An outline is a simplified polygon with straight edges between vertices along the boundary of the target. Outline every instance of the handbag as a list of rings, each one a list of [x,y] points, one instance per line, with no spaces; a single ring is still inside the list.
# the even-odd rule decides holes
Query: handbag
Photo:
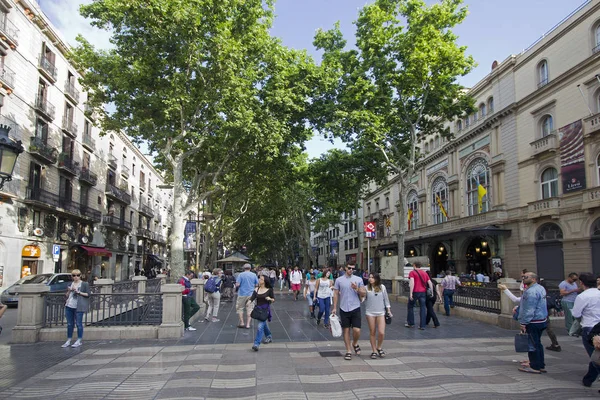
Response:
[[[526,334],[519,333],[515,335],[514,343],[515,347],[515,352],[520,353],[530,352],[529,351],[529,336],[530,335]]]
[[[419,271],[416,271],[422,283],[426,289],[426,298],[429,299],[433,299],[434,297],[433,290],[426,284],[421,275]]]
[[[582,327],[580,321],[580,319],[574,319],[571,327],[568,333],[570,337],[571,336],[577,337],[581,336],[582,332]]]
[[[254,307],[254,308],[251,313],[251,318],[255,319],[259,321],[266,321],[268,318],[268,313],[269,315],[268,309],[260,307]]]
[[[385,317],[385,322],[388,326],[389,325],[392,323],[392,318],[388,312],[386,312]]]
[[[332,334],[333,337],[338,338],[342,336],[342,329],[339,317],[335,314],[330,316],[330,330]]]

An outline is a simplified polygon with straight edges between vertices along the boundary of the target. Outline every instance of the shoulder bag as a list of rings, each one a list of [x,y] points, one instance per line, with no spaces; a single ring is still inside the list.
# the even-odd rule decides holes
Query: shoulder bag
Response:
[[[268,318],[268,309],[266,308],[260,307],[256,306],[258,307],[254,307],[251,313],[251,318],[255,319],[262,322],[262,321],[266,321]]]
[[[434,299],[434,296],[433,291],[426,283],[423,279],[420,273],[420,269],[419,271],[415,271],[419,277],[421,281],[426,289],[426,298],[429,299]]]

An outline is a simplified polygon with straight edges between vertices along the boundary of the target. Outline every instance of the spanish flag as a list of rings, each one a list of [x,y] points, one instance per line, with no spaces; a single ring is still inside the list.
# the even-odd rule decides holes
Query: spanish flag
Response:
[[[436,201],[439,207],[441,212],[444,216],[444,217],[448,218],[448,214],[447,213],[439,196],[440,195],[436,195]]]
[[[478,201],[479,211],[481,214],[483,207],[483,197],[486,196],[487,192],[487,191],[478,181],[478,189],[477,187],[478,193]]]
[[[413,216],[413,210],[409,208],[407,215],[408,223],[408,229],[411,230],[411,224]]]

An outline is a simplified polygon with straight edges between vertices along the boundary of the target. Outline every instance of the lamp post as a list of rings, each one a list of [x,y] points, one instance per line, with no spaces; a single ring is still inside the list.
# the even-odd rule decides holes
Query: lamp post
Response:
[[[16,141],[8,137],[8,134],[11,129],[8,125],[0,124],[0,190],[2,189],[5,181],[12,181],[12,175],[16,162],[17,158],[24,150],[20,140]]]

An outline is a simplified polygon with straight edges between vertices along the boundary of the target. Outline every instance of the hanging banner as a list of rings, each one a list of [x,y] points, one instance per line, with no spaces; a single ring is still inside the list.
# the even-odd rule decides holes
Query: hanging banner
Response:
[[[561,156],[561,173],[563,189],[563,194],[574,192],[586,188],[585,175],[584,150],[583,129],[582,120],[580,120],[559,129],[560,146]]]

